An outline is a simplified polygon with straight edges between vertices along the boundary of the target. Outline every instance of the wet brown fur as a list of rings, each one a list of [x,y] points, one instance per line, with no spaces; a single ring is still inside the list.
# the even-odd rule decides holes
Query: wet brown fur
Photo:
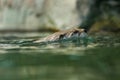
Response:
[[[78,32],[79,33],[84,32],[84,29],[72,28],[73,29],[65,30],[61,31],[53,33],[53,34],[41,39],[36,40],[35,43],[45,42],[50,41],[54,41],[59,40],[63,38],[65,36],[68,38],[72,36],[73,34]]]

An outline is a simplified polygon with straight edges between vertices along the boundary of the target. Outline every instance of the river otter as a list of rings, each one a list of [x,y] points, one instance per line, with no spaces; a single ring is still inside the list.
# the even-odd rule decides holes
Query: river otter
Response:
[[[82,38],[87,36],[87,35],[84,30],[85,29],[71,28],[73,29],[65,30],[54,33],[53,34],[41,39],[36,40],[34,41],[35,43],[48,42],[53,42],[67,40],[69,41],[77,38]]]

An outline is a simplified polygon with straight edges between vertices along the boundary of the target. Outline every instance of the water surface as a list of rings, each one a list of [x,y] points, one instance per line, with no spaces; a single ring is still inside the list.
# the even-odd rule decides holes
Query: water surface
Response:
[[[120,54],[120,40],[119,35],[110,35],[92,36],[93,40],[94,41],[90,43],[89,42],[87,46],[82,45],[78,46],[74,46],[74,45],[69,43],[61,46],[60,44],[44,44],[46,45],[37,44],[33,43],[33,40],[35,40],[44,36],[48,35],[48,33],[22,33],[24,34],[18,33],[13,33],[11,34],[0,34],[0,80],[120,80]]]

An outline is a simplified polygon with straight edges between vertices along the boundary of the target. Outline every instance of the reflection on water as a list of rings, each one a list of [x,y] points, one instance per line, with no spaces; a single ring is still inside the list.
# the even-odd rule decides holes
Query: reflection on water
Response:
[[[95,36],[96,40],[94,44],[102,44],[98,46],[96,45],[96,48],[91,47],[87,47],[79,46],[81,47],[70,46],[72,45],[63,48],[61,47],[55,47],[59,45],[50,46],[52,45],[46,45],[36,44],[32,43],[33,40],[38,38],[39,37],[43,37],[41,36],[36,34],[30,36],[17,34],[17,36],[10,36],[12,35],[7,36],[2,35],[0,38],[0,80],[120,80],[120,63],[119,65],[120,59],[120,45],[119,47],[120,40],[117,36],[116,38],[110,37],[96,37]]]

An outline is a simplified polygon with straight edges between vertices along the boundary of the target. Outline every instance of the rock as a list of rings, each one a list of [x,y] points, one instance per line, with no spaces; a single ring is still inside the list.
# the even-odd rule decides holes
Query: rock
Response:
[[[63,1],[59,0],[0,0],[0,29],[3,30],[21,30],[34,30],[51,28],[60,29],[67,29],[71,27],[76,26],[79,24],[78,13],[77,15],[76,4],[76,0],[67,0]],[[70,27],[67,27],[68,26]]]

